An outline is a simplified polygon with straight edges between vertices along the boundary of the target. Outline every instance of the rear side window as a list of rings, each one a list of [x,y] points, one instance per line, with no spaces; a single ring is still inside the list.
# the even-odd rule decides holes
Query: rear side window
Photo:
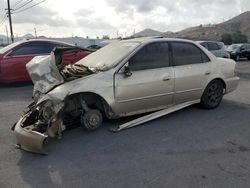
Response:
[[[155,68],[168,67],[169,65],[169,47],[167,42],[160,42],[158,43],[152,43],[145,46],[136,53],[129,61],[129,65],[130,69],[135,71],[136,70],[155,69]]]
[[[218,45],[218,44],[212,42],[208,42],[207,45],[208,45],[208,49],[209,51],[218,50],[220,49]]]
[[[10,56],[14,56],[27,55],[44,54],[49,54],[55,46],[58,46],[58,44],[47,42],[31,42],[27,43],[18,47],[9,54],[7,55]]]
[[[175,66],[187,65],[192,64],[196,64],[208,62],[210,61],[206,54],[197,47],[194,45],[190,43],[178,42],[172,42],[173,60]]]

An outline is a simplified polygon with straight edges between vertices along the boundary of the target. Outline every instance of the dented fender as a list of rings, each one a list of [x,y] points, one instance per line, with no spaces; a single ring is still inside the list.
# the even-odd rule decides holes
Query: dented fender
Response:
[[[114,70],[110,70],[112,71],[101,72],[91,75],[74,80],[71,81],[58,86],[46,94],[38,100],[37,105],[41,104],[42,103],[47,100],[58,101],[58,102],[62,101],[68,96],[79,93],[86,93],[84,92],[94,93],[100,96],[111,106],[111,105],[114,101],[113,84],[113,78]]]

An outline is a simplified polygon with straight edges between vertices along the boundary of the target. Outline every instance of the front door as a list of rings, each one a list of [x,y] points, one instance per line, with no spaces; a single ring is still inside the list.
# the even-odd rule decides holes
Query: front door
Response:
[[[26,70],[26,64],[35,56],[33,55],[16,55],[18,56],[12,55],[14,56],[7,56],[2,59],[1,64],[1,71],[2,77],[4,80],[12,82],[17,81],[26,81],[30,80],[28,73]]]
[[[167,42],[155,42],[157,43],[152,43],[145,46],[141,49],[129,60],[128,67],[129,71],[133,74],[127,77],[124,72],[124,68],[115,75],[115,99],[116,105],[115,109],[116,113],[121,114],[129,115],[149,111],[156,110],[167,106],[172,105],[173,101],[174,79],[174,72],[173,67],[170,66],[169,46]]]

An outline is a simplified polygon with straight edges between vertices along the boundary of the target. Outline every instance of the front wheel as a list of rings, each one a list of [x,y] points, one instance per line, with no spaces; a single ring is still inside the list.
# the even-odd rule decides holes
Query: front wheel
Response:
[[[88,110],[90,111],[86,111],[81,117],[81,123],[86,129],[91,131],[96,129],[100,127],[102,123],[103,119],[101,112],[98,110]]]
[[[207,109],[211,109],[215,108],[221,103],[223,96],[223,84],[222,82],[218,80],[213,80],[215,81],[210,82],[206,88],[201,98],[201,106]]]

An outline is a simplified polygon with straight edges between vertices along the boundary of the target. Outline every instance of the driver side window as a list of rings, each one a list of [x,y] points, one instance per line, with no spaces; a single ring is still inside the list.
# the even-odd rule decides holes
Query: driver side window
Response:
[[[10,53],[9,52],[8,56],[14,56],[31,55],[36,55],[45,54],[49,54],[54,47],[59,45],[52,44],[47,42],[40,42],[36,41],[38,42],[29,42],[25,44],[18,47]]]
[[[157,43],[152,43],[145,46],[134,55],[129,61],[129,68],[133,71],[149,69],[153,69],[157,68],[168,67],[169,65],[170,60],[169,59],[169,50],[168,43],[166,42],[159,42]]]

